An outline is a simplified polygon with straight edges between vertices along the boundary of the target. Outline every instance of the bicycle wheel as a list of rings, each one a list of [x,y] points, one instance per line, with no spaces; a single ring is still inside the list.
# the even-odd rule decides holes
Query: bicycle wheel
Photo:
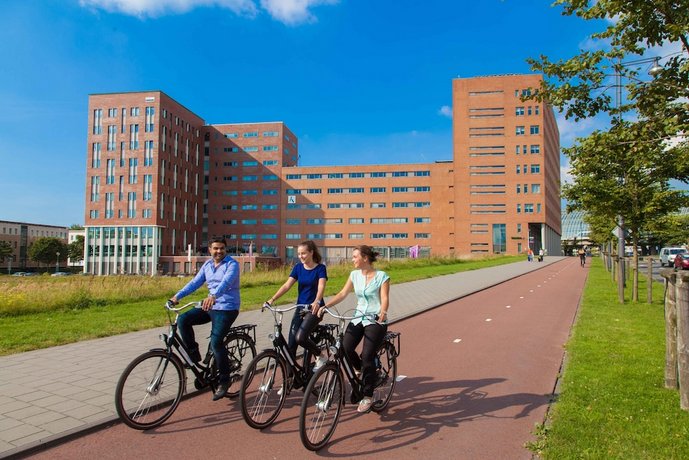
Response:
[[[335,430],[344,403],[343,380],[338,365],[334,363],[328,363],[318,370],[307,385],[301,406],[299,422],[300,428],[300,435],[303,445],[308,449],[314,451],[321,449],[329,441]]]
[[[253,340],[249,335],[242,333],[229,335],[226,337],[225,344],[228,354],[230,360],[231,372],[230,380],[231,384],[229,389],[227,395],[231,397],[236,397],[240,391],[240,385],[242,380],[242,376],[249,363],[253,360],[256,355],[255,345]]]
[[[240,393],[240,404],[243,417],[248,425],[257,429],[262,429],[273,423],[281,411],[288,391],[285,387],[287,383],[285,365],[281,357],[273,350],[267,350],[262,352],[248,365],[242,381]]]
[[[396,355],[394,347],[391,343],[385,343],[381,349],[377,352],[377,362],[380,364],[376,371],[376,385],[374,389],[373,402],[371,410],[375,412],[379,412],[385,409],[391,400],[396,382],[397,370]]]
[[[153,428],[160,425],[171,416],[178,406],[185,389],[185,375],[183,365],[175,355],[170,356],[165,350],[155,350],[140,355],[125,368],[116,386],[115,399],[115,404],[117,412],[122,421],[132,428],[142,430]]]

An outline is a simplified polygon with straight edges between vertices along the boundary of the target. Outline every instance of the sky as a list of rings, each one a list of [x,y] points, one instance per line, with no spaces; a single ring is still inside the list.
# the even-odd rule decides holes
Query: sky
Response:
[[[601,24],[562,15],[560,7],[551,7],[552,0],[229,0],[3,0],[0,24],[0,220],[67,226],[84,223],[84,212],[88,95],[94,93],[161,90],[210,123],[282,121],[300,138],[300,165],[422,163],[452,159],[452,78],[515,73],[532,73],[525,59],[545,54],[553,59],[566,59],[578,53]],[[595,122],[573,123],[558,116],[562,147],[595,128]]]

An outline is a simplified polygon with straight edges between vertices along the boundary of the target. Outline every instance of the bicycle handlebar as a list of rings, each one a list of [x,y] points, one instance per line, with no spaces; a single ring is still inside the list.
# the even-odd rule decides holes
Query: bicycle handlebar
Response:
[[[182,305],[178,307],[175,307],[175,305],[172,301],[168,300],[165,304],[165,308],[170,311],[174,312],[178,312],[187,308],[191,306],[194,306],[194,308],[201,308],[202,305],[202,301],[189,302],[189,303]]]
[[[265,301],[261,309],[262,313],[264,309],[268,309],[273,312],[276,313],[284,313],[295,309],[301,307],[310,307],[310,305],[308,304],[296,304],[287,308],[280,309],[272,306],[270,303],[266,302]]]
[[[334,312],[328,308],[324,306],[323,310],[333,317],[344,321],[348,320],[352,320],[358,318],[367,318],[377,323],[378,323],[379,316],[375,314],[364,313],[358,312],[353,316],[346,316],[340,315],[336,312]]]

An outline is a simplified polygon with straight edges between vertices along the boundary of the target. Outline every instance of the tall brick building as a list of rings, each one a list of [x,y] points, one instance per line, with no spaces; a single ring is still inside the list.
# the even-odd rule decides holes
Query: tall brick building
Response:
[[[356,166],[298,166],[298,139],[283,122],[208,125],[198,116],[160,91],[90,95],[89,99],[88,156],[87,165],[85,271],[98,274],[123,273],[192,272],[201,261],[209,236],[225,235],[231,250],[291,261],[300,240],[313,239],[319,244],[326,259],[332,261],[350,257],[352,247],[365,243],[377,247],[387,258],[407,257],[412,246],[422,255],[521,253],[530,245],[536,251],[544,246],[551,255],[560,252],[559,137],[551,107],[533,102],[522,102],[521,97],[539,85],[540,77],[535,74],[458,79],[453,82],[454,124],[454,159],[421,164],[391,164]]]

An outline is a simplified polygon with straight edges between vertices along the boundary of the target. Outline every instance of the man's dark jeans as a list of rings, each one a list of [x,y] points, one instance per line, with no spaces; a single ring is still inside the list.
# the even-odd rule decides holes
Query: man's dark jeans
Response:
[[[207,312],[199,308],[194,308],[181,315],[178,319],[178,330],[181,338],[189,350],[191,355],[198,353],[198,344],[195,340],[195,336],[193,326],[212,322],[211,329],[210,345],[216,362],[218,366],[219,376],[219,383],[228,383],[230,374],[230,365],[226,349],[224,346],[223,341],[239,313],[239,310],[211,310]]]

